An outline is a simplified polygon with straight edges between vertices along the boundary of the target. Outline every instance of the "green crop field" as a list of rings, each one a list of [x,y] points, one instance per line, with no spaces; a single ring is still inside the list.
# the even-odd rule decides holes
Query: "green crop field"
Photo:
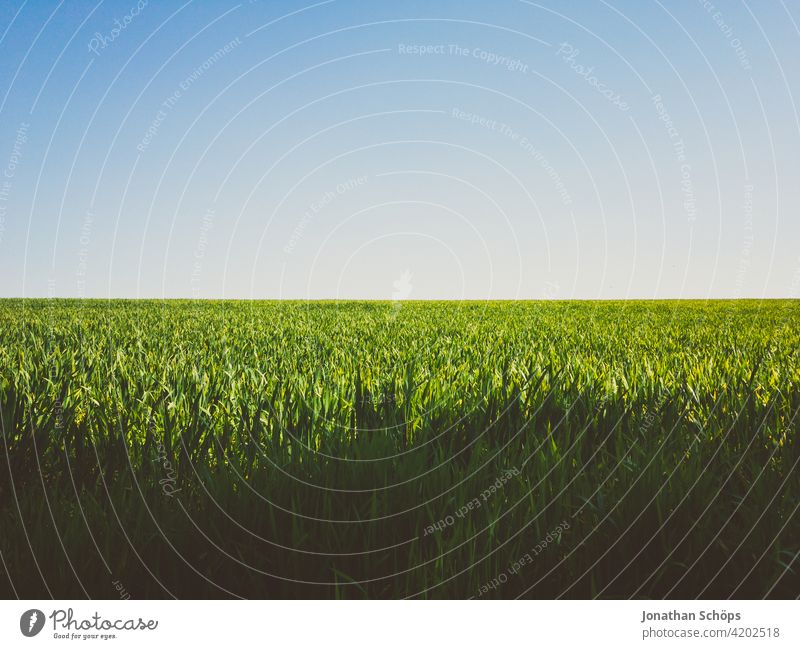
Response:
[[[30,598],[203,597],[442,598],[795,597],[800,595],[800,440],[800,305],[797,301],[621,302],[265,302],[3,300],[0,304],[0,559],[0,595]]]

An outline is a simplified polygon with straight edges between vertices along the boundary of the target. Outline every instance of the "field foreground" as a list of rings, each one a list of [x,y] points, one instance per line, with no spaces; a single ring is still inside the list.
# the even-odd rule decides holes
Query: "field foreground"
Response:
[[[257,302],[0,300],[0,455],[0,596],[25,598],[272,597],[587,598],[797,597],[800,593],[800,440],[800,305],[797,301],[681,302]]]

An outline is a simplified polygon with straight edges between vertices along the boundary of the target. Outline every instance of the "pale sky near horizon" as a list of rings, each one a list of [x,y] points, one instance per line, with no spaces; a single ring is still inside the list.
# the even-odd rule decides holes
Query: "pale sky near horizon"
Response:
[[[0,296],[415,299],[800,297],[800,2],[623,1],[377,2],[166,2],[123,0],[115,2],[4,2],[0,8],[0,167]]]

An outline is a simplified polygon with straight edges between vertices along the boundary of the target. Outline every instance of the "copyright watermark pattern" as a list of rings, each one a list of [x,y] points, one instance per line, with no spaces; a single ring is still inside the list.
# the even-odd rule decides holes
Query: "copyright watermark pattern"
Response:
[[[0,30],[4,82],[0,109],[0,596],[25,603],[10,616],[9,634],[73,641],[155,637],[149,600],[486,598],[794,601],[800,569],[800,462],[797,457],[800,241],[800,122],[797,109],[800,10],[792,3],[420,3],[262,2],[177,4],[127,0],[117,3],[16,3]],[[709,620],[716,628],[777,629],[777,620]],[[630,623],[657,639],[664,623],[708,620],[638,618]],[[93,610],[58,602],[108,601]]]

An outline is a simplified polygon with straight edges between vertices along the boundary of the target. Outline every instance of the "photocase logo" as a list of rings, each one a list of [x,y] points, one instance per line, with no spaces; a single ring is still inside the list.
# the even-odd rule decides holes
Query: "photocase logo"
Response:
[[[390,320],[394,320],[402,307],[402,301],[408,298],[412,292],[413,286],[411,282],[412,276],[410,270],[405,270],[398,279],[393,281],[393,286],[395,290],[392,293],[392,307],[390,315]]]
[[[411,283],[412,275],[409,270],[405,270],[393,283],[394,290],[392,294],[392,301],[398,301],[406,299],[410,296],[413,287]]]
[[[27,637],[32,637],[37,635],[42,629],[45,623],[45,616],[43,612],[37,609],[31,609],[22,614],[20,621],[20,629],[23,635]]]

